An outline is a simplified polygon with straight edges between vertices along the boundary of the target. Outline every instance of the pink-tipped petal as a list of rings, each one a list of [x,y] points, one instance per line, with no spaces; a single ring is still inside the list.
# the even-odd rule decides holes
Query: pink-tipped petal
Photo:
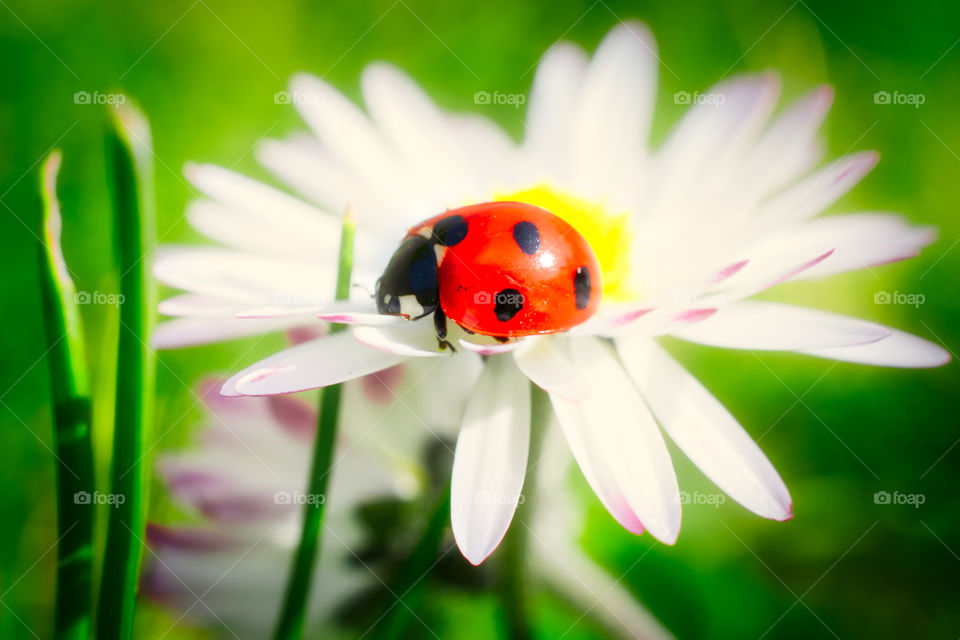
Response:
[[[758,515],[777,520],[792,518],[792,502],[788,490],[772,465],[756,444],[736,420],[711,393],[652,340],[623,338],[617,340],[617,350],[628,372],[660,424],[681,450],[720,488],[738,502]]]
[[[577,403],[551,393],[552,404],[563,431],[578,463],[597,494],[618,521],[629,520],[623,508],[627,507],[655,538],[669,544],[675,543],[680,527],[681,513],[679,492],[673,466],[662,436],[650,412],[610,347],[596,338],[581,338],[570,341],[570,354],[573,362],[590,382],[591,394]],[[625,504],[619,503],[619,495],[625,499]]]
[[[875,152],[867,151],[848,155],[804,179],[798,184],[794,185],[766,204],[757,214],[759,219],[769,224],[783,224],[810,218],[821,212],[855,186],[876,164],[879,158]]]
[[[457,439],[451,482],[451,521],[455,540],[465,558],[476,566],[484,561],[500,543],[508,528],[520,501],[528,455],[530,420],[530,386],[510,357],[500,356],[488,360],[466,407],[463,423]]]
[[[830,258],[797,275],[796,279],[819,278],[839,273],[858,270],[889,263],[915,256],[925,247],[936,239],[937,235],[935,228],[911,226],[903,217],[896,214],[869,212],[822,217],[789,227],[776,235],[764,237],[757,248],[776,260],[799,260],[804,256],[836,249]]]
[[[869,365],[905,368],[929,368],[938,367],[948,363],[951,359],[950,353],[941,346],[913,335],[896,330],[891,330],[891,335],[876,342],[854,346],[807,350],[807,354],[830,359]]]
[[[250,395],[257,396],[290,393],[323,387],[343,382],[396,365],[404,360],[403,356],[371,348],[356,341],[349,332],[342,332],[285,349],[237,373],[226,382],[221,390],[224,395]]]
[[[709,319],[681,329],[672,333],[675,337],[712,346],[738,349],[795,351],[831,347],[842,347],[875,342],[890,335],[890,330],[876,324],[828,312],[771,302],[741,301],[723,307]]]

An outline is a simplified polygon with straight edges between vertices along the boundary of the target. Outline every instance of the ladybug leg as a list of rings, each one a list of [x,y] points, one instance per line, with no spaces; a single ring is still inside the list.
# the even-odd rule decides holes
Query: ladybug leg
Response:
[[[434,312],[434,323],[438,341],[438,345],[441,350],[448,348],[450,348],[453,353],[457,352],[456,348],[448,341],[446,340],[447,332],[447,318],[439,306]]]

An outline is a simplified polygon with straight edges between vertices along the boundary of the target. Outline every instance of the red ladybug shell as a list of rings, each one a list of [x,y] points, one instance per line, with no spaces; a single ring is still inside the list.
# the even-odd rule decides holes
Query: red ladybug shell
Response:
[[[591,247],[571,225],[548,211],[532,205],[516,202],[492,202],[455,209],[425,221],[410,230],[408,236],[419,235],[441,240],[435,246],[438,264],[439,300],[443,313],[451,320],[472,332],[499,337],[511,337],[565,331],[587,320],[598,308],[601,295],[600,268]]]

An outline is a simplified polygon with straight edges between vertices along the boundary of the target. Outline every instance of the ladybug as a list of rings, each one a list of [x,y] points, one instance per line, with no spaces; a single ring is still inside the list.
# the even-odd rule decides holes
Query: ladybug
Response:
[[[446,341],[448,318],[470,333],[487,335],[504,342],[516,337],[565,331],[589,319],[600,306],[600,269],[592,248],[570,224],[545,209],[519,202],[500,201],[473,205],[446,211],[411,228],[376,284],[375,295],[378,313],[414,319],[433,313],[440,347],[452,346]]]

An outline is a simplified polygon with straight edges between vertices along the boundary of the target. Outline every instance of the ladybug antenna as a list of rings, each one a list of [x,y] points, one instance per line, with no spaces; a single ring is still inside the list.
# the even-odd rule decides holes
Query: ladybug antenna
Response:
[[[371,298],[375,298],[375,295],[368,287],[361,283],[355,282],[352,283],[352,287],[361,290],[365,293]]]

